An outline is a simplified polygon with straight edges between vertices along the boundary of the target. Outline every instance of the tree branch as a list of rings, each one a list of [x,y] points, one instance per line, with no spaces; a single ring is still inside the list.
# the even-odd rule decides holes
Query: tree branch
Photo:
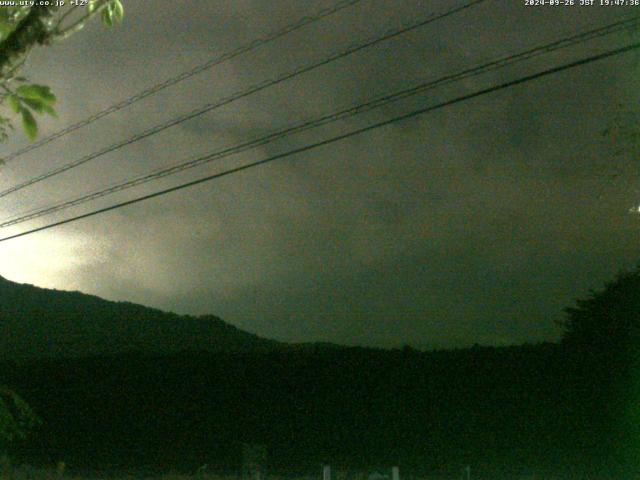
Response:
[[[46,22],[55,12],[60,7],[54,6],[33,6],[25,18],[19,24],[16,28],[0,45],[0,78],[4,77],[8,69],[10,69],[13,63],[27,53],[33,45],[47,43],[51,35],[51,31],[47,27]]]
[[[59,23],[53,33],[54,37],[63,39],[82,29],[87,22],[93,17],[100,13],[108,4],[110,0],[99,0],[93,10],[87,13],[70,25],[64,28],[60,27]],[[60,22],[62,24],[62,18]]]

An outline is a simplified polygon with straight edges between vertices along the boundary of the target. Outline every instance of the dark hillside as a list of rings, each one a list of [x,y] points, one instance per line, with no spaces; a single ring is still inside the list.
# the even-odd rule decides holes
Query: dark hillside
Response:
[[[270,470],[278,473],[315,472],[322,461],[345,469],[380,468],[395,464],[414,474],[458,474],[464,465],[473,465],[475,477],[497,479],[528,472],[595,479],[610,471],[625,471],[631,450],[621,457],[615,441],[623,435],[628,444],[636,429],[618,425],[630,373],[616,358],[571,337],[564,343],[422,352],[409,348],[394,350],[342,347],[330,344],[279,344],[238,330],[215,317],[185,317],[128,303],[111,302],[76,292],[58,292],[0,280],[0,381],[23,396],[44,421],[28,442],[13,449],[16,460],[49,465],[63,459],[75,471],[128,472],[181,470],[191,472],[204,463],[218,471],[239,471],[242,444],[266,445]],[[599,332],[576,338],[594,338]]]
[[[592,435],[592,420],[584,415],[580,395],[585,386],[572,381],[566,366],[566,354],[557,344],[496,349],[485,348],[433,353],[347,349],[313,351],[294,349],[258,353],[187,353],[161,356],[133,355],[42,361],[19,365],[4,365],[0,373],[41,415],[45,422],[28,449],[20,452],[34,462],[65,460],[70,465],[91,469],[124,469],[136,466],[162,470],[173,468],[189,471],[205,463],[223,470],[238,470],[241,443],[265,444],[269,449],[271,470],[280,472],[313,471],[322,460],[350,468],[398,463],[414,472],[454,471],[464,464],[473,464],[478,472],[558,471],[578,464],[586,469],[598,459],[584,454],[597,452],[599,438]]]
[[[268,348],[275,346],[277,342],[264,339],[238,329],[214,316],[195,317],[178,315],[126,302],[114,302],[78,292],[55,291],[14,283],[0,277],[0,359],[21,359],[51,357],[63,357],[121,353],[135,351],[162,353],[185,351],[217,351]]]

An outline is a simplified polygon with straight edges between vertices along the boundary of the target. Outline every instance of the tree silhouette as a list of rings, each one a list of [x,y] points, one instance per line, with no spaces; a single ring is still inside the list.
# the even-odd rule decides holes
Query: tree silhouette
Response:
[[[604,355],[610,359],[629,360],[629,355],[637,354],[640,326],[640,266],[635,269],[619,273],[614,280],[605,284],[605,288],[599,292],[591,291],[587,298],[579,299],[576,306],[565,309],[568,318],[563,324],[565,331],[563,339],[564,343],[583,348],[598,356]]]
[[[14,442],[24,439],[29,431],[39,423],[39,419],[24,400],[16,393],[8,388],[0,387],[0,454],[5,454],[7,449]]]
[[[606,283],[604,289],[598,292],[592,291],[588,297],[577,301],[577,306],[566,309],[567,319],[564,323],[565,333],[562,342],[567,349],[567,358],[571,361],[574,374],[583,387],[580,391],[584,403],[589,405],[591,409],[585,411],[585,421],[593,425],[604,440],[602,450],[608,450],[609,462],[633,469],[640,468],[640,270],[640,265],[633,270],[619,273],[613,281]]]

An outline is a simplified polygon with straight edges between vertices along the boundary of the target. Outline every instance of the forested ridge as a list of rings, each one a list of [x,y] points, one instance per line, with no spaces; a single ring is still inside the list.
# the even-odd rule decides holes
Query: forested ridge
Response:
[[[42,421],[27,440],[13,446],[13,457],[32,464],[52,464],[61,460],[79,471],[193,471],[203,464],[222,472],[239,472],[242,444],[266,445],[270,471],[281,473],[314,473],[322,462],[353,470],[397,465],[414,474],[453,473],[470,464],[479,478],[492,478],[528,472],[571,475],[578,478],[621,478],[637,466],[637,427],[633,420],[636,345],[625,340],[637,330],[633,321],[628,329],[591,321],[591,328],[605,329],[608,341],[594,340],[581,326],[587,311],[606,312],[605,318],[614,323],[617,310],[624,320],[635,314],[638,274],[622,276],[569,311],[563,342],[495,348],[478,346],[465,349],[422,352],[409,347],[388,350],[316,344],[274,346],[255,349],[186,350],[163,353],[142,350],[106,355],[38,358],[1,363],[0,378],[30,404]],[[610,297],[618,303],[626,299],[624,309],[599,304]],[[621,336],[617,341],[611,335],[614,330]],[[628,290],[620,293],[620,283]]]

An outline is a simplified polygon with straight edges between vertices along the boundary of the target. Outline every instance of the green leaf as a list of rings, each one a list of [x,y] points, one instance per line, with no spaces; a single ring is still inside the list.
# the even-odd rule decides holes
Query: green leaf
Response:
[[[21,100],[14,94],[12,94],[7,97],[7,102],[9,106],[14,113],[19,113],[22,107],[21,102]]]
[[[7,117],[0,116],[0,143],[5,142],[8,138],[8,132],[13,130],[13,126],[10,121]],[[0,158],[0,165],[4,164],[3,158]]]
[[[53,117],[57,117],[58,115],[51,105],[48,104],[39,99],[31,98],[23,98],[22,101],[27,105],[34,111],[40,113],[47,113]]]
[[[44,112],[55,118],[58,118],[58,115],[55,109],[49,105],[44,105],[43,108]]]
[[[107,6],[102,12],[101,17],[104,24],[108,27],[112,27],[113,25],[113,17],[111,7],[111,5]]]
[[[13,23],[8,21],[0,20],[0,39],[4,40],[15,28],[17,26]]]
[[[112,4],[112,16],[113,20],[117,23],[121,23],[123,21],[124,13],[124,9],[122,4],[120,0],[113,0],[111,6]]]
[[[22,85],[16,89],[16,93],[21,97],[26,99],[30,99],[39,100],[46,104],[51,105],[55,104],[56,99],[55,95],[51,92],[50,87],[42,85],[32,84],[28,85]]]
[[[31,112],[26,108],[22,108],[21,112],[22,116],[22,121],[23,127],[27,136],[30,140],[34,140],[37,136],[38,130],[37,123]]]
[[[41,99],[23,98],[22,101],[33,110],[38,113],[44,113],[45,111],[45,106],[48,106]]]

